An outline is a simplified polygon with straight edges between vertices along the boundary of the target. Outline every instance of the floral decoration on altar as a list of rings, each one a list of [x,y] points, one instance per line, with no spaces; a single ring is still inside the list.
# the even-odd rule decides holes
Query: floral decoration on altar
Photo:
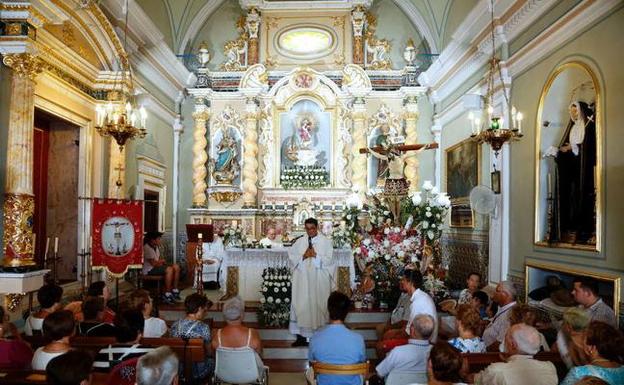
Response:
[[[287,167],[283,169],[280,176],[281,186],[285,189],[317,189],[329,185],[329,174],[325,168],[312,166],[295,166],[293,167]]]
[[[246,242],[246,236],[242,226],[238,225],[234,226],[229,225],[223,228],[223,241],[224,247],[243,247]]]
[[[280,327],[286,327],[289,322],[290,316],[291,280],[292,280],[291,273],[288,267],[269,267],[263,270],[263,284],[261,288],[262,297],[260,300],[260,305],[257,311],[258,322],[263,326]]]

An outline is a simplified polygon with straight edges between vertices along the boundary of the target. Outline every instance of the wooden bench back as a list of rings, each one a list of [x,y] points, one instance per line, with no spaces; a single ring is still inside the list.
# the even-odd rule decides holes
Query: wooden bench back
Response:
[[[477,373],[484,369],[491,364],[504,361],[504,356],[498,352],[489,352],[485,353],[473,353],[461,354],[467,361],[470,373]],[[558,352],[541,352],[535,355],[535,359],[542,361],[550,361],[555,365],[559,378],[563,378],[567,372],[567,368]]]

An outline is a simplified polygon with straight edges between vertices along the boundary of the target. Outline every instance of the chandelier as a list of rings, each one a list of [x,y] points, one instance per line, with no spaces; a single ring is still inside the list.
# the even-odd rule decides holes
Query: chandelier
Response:
[[[117,90],[117,78],[113,84],[113,88],[107,95],[108,102],[105,106],[99,105],[96,108],[96,130],[101,136],[114,138],[119,147],[121,153],[125,145],[128,140],[136,138],[144,138],[146,135],[146,130],[147,112],[143,106],[138,107],[135,99],[132,72],[128,58],[125,53],[127,50],[127,39],[128,17],[129,9],[128,4],[128,0],[126,0],[125,7],[124,46],[124,52],[119,59],[119,66],[121,70],[121,80]]]
[[[491,0],[491,35],[492,55],[489,61],[489,67],[487,75],[487,87],[485,97],[485,107],[478,115],[471,111],[468,116],[471,126],[471,138],[479,143],[486,143],[490,145],[496,158],[504,144],[513,140],[518,140],[523,136],[521,127],[523,118],[522,113],[518,111],[512,105],[510,113],[509,121],[505,120],[503,116],[494,114],[494,83],[496,75],[503,86],[502,91],[507,108],[510,104],[510,100],[504,85],[500,61],[496,56],[495,38],[494,31],[495,27],[494,22],[494,1]]]

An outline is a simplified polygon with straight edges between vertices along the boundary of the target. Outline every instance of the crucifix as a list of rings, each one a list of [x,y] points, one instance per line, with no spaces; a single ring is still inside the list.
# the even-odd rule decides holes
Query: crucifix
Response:
[[[383,196],[393,215],[395,224],[398,224],[400,220],[400,204],[402,199],[407,195],[409,187],[409,183],[405,178],[404,171],[405,159],[412,156],[415,156],[421,152],[430,149],[436,149],[440,146],[435,142],[434,143],[403,145],[405,144],[391,144],[388,146],[381,146],[362,148],[358,149],[360,154],[370,154],[377,158],[388,162],[389,175],[385,180]],[[412,151],[416,153],[407,155]]]

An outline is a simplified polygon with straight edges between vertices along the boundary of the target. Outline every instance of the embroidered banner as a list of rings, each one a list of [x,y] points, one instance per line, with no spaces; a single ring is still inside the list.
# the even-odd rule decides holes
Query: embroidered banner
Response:
[[[124,275],[129,268],[142,268],[143,264],[143,202],[111,199],[93,199],[92,242],[92,269],[106,269],[112,276],[119,277]]]

